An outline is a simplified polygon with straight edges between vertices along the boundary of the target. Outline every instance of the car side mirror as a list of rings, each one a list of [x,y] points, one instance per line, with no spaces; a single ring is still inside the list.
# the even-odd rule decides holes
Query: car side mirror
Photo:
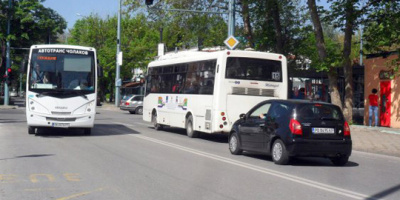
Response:
[[[246,114],[243,113],[239,115],[240,119],[245,119],[246,118]]]

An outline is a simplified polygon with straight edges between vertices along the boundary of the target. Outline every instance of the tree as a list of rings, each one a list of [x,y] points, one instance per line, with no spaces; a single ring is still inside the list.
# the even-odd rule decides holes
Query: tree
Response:
[[[316,41],[316,45],[319,57],[319,59],[322,64],[328,72],[329,86],[329,90],[331,98],[331,102],[336,105],[338,105],[341,109],[342,107],[342,102],[341,102],[337,82],[338,77],[336,68],[333,64],[332,62],[329,62],[327,53],[322,25],[317,8],[315,0],[308,0],[307,2],[308,6],[311,16],[312,22],[314,26],[314,33]]]
[[[58,34],[62,34],[66,26],[65,20],[55,11],[49,8],[45,8],[39,0],[14,0],[11,8],[8,8],[8,1],[0,1],[0,42],[1,58],[0,62],[3,63],[5,59],[6,42],[10,41],[12,47],[23,48],[29,48],[32,44],[55,42]],[[18,72],[17,68],[23,57],[21,54],[26,54],[26,52],[11,52],[11,60],[15,62],[12,66],[14,72]],[[10,35],[7,36],[7,20],[9,14],[11,22],[11,28]]]
[[[71,37],[69,41],[72,44],[88,46],[96,48],[100,64],[103,68],[104,72],[104,77],[100,81],[99,87],[101,99],[105,100],[105,94],[109,92],[111,99],[112,97],[115,77],[116,57],[117,17],[115,16],[104,19],[95,14],[89,16],[82,19],[78,20],[74,26],[70,31]],[[155,57],[157,48],[158,36],[158,31],[150,26],[151,24],[143,14],[139,14],[134,17],[127,14],[124,14],[121,20],[121,50],[123,53],[123,64],[121,67],[121,80],[130,80],[132,77],[131,70],[135,68],[140,68],[144,69],[151,60]]]

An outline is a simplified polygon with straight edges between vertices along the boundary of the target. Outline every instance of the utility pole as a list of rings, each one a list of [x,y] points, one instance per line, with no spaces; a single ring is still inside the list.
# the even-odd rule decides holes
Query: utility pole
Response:
[[[121,10],[121,1],[123,0],[119,0],[119,9],[118,16],[117,39],[117,43],[116,62],[116,69],[115,88],[115,106],[117,106],[119,105],[120,95],[120,88],[121,84],[120,75],[120,64],[119,62],[122,58],[119,57],[123,55],[120,54],[120,36]]]
[[[7,39],[6,59],[6,68],[5,72],[6,78],[4,89],[4,104],[5,106],[9,105],[9,96],[8,75],[8,69],[11,67],[10,62],[10,41],[11,40]],[[9,0],[7,19],[7,37],[9,36],[10,32],[11,24],[10,20],[11,16],[11,8],[12,4],[11,0]]]
[[[230,36],[234,36],[235,26],[235,0],[229,0],[228,17],[228,37]]]

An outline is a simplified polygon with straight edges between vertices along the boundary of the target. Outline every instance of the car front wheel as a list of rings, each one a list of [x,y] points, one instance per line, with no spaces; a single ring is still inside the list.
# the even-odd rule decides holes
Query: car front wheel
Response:
[[[277,139],[273,144],[272,149],[272,158],[275,164],[281,165],[285,165],[289,162],[289,158],[288,153],[284,144],[281,139]]]
[[[240,149],[239,144],[238,136],[236,132],[233,132],[230,137],[229,140],[229,149],[232,154],[236,155],[240,155],[242,153],[242,149]]]

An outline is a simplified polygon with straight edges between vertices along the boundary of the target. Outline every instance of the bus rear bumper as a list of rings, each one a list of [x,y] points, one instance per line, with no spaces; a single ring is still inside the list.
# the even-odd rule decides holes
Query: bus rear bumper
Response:
[[[94,124],[95,114],[90,114],[84,115],[63,117],[51,116],[47,116],[34,114],[30,114],[27,118],[27,122],[28,126],[37,127],[45,127],[66,128],[93,128]]]

